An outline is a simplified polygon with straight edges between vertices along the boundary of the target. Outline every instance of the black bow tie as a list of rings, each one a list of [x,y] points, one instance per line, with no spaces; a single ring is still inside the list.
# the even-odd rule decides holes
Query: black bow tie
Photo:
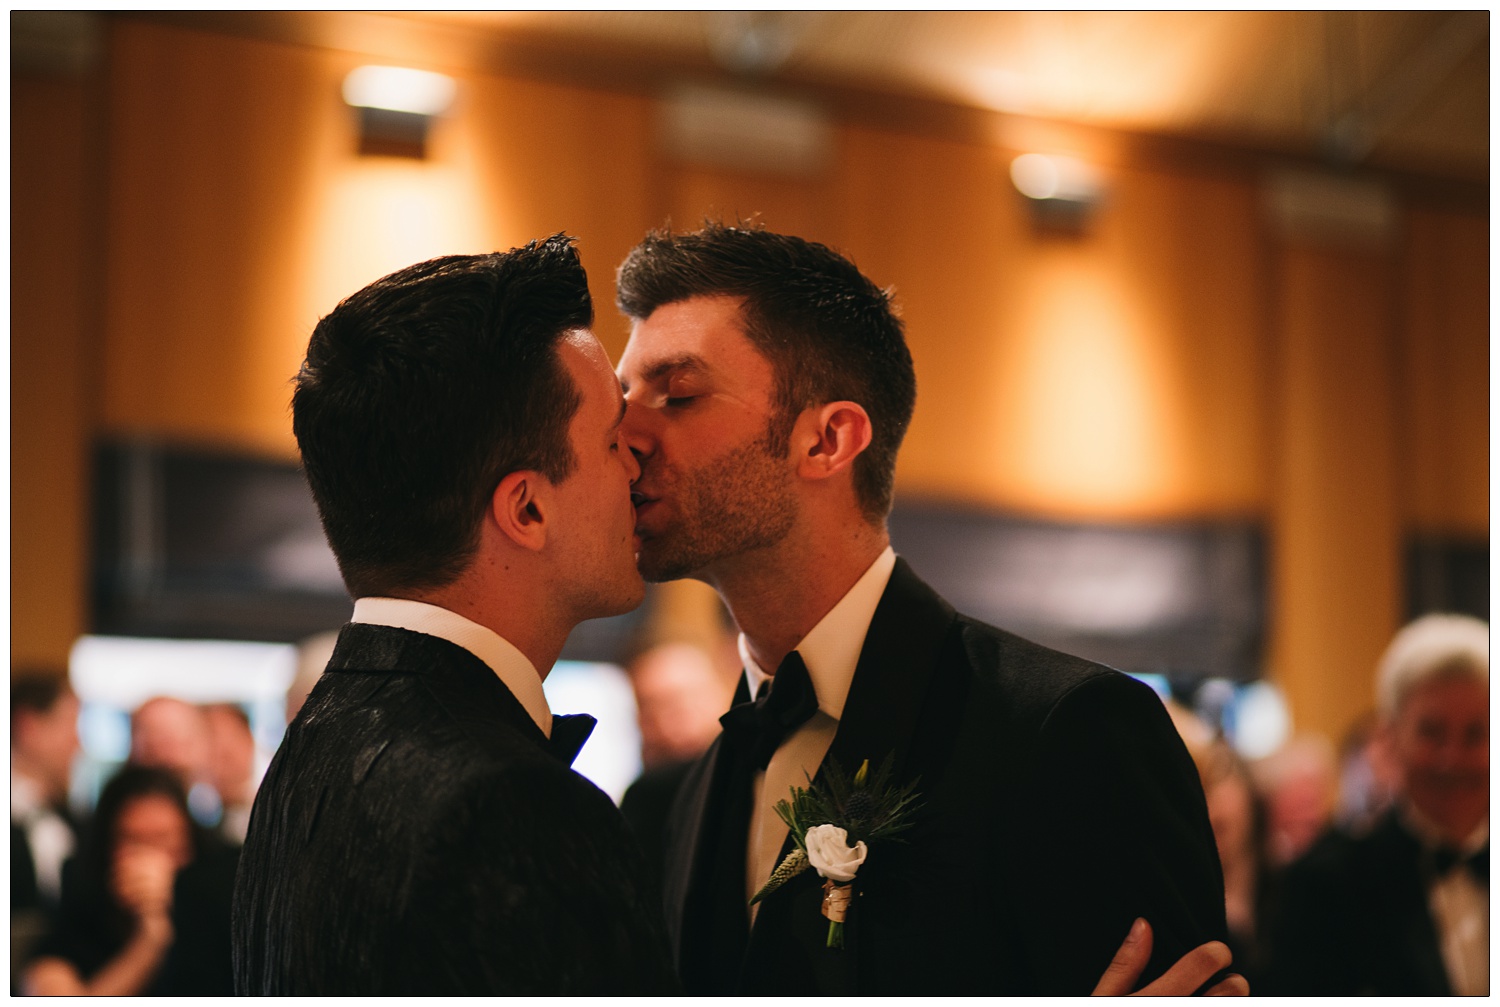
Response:
[[[1489,875],[1489,849],[1487,843],[1478,850],[1467,855],[1452,847],[1439,847],[1428,851],[1428,857],[1435,877],[1442,877],[1459,865],[1468,870],[1476,880],[1487,886]]]
[[[552,721],[552,730],[546,746],[549,753],[567,766],[571,766],[574,760],[596,726],[596,719],[590,715],[583,714],[573,715],[554,715]]]
[[[805,665],[799,654],[793,650],[783,661],[769,685],[755,701],[739,704],[720,718],[726,740],[742,747],[757,767],[764,769],[784,739],[810,718],[818,708],[817,699]]]

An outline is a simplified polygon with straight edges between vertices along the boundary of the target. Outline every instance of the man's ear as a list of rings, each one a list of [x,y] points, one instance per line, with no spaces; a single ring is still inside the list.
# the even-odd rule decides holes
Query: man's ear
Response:
[[[854,401],[837,401],[806,410],[798,420],[793,439],[801,452],[798,461],[798,474],[804,478],[815,479],[827,478],[850,467],[856,457],[868,447],[872,438],[872,424],[864,408]]]
[[[545,488],[551,485],[537,471],[523,470],[510,473],[501,480],[493,493],[490,508],[490,516],[502,534],[522,548],[538,551],[546,544],[546,524],[549,508],[545,500]]]

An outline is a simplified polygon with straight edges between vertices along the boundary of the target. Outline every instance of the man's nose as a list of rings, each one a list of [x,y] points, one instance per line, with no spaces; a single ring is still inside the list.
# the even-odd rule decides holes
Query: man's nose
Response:
[[[622,453],[624,458],[623,464],[630,484],[633,485],[639,480],[641,473],[640,461],[635,450],[631,448],[628,441],[625,441],[626,450]]]
[[[627,406],[621,426],[621,436],[637,463],[649,456],[653,448],[654,436],[652,429],[652,411],[639,402],[627,399]]]

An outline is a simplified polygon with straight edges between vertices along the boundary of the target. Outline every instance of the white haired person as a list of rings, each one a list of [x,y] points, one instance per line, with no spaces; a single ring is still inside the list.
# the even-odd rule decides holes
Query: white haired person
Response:
[[[1289,868],[1273,940],[1273,979],[1263,991],[1281,994],[1486,995],[1488,991],[1489,634],[1487,624],[1466,616],[1429,614],[1399,632],[1378,664],[1377,693],[1382,736],[1398,775],[1397,803],[1364,837],[1329,834]]]

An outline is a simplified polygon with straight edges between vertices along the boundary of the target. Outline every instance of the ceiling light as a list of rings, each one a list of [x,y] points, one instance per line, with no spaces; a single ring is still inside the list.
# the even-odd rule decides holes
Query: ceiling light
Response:
[[[1089,214],[1096,206],[1102,196],[1102,185],[1097,171],[1087,164],[1070,157],[1029,153],[1017,157],[1012,163],[1010,172],[1013,185],[1027,200],[1036,223],[1046,230],[1081,231]]]
[[[456,85],[452,78],[440,74],[407,68],[368,65],[357,68],[346,77],[343,86],[344,101],[351,106],[380,109],[426,116],[435,116],[447,110],[455,97]]]
[[[1059,199],[1073,201],[1092,202],[1098,198],[1100,187],[1097,173],[1083,162],[1067,157],[1028,153],[1016,158],[1011,167],[1011,178],[1019,192],[1031,199]]]
[[[427,133],[432,120],[449,108],[457,91],[454,79],[440,74],[407,68],[369,65],[357,68],[346,77],[343,86],[343,100],[359,112],[359,149],[362,154],[425,157]]]

